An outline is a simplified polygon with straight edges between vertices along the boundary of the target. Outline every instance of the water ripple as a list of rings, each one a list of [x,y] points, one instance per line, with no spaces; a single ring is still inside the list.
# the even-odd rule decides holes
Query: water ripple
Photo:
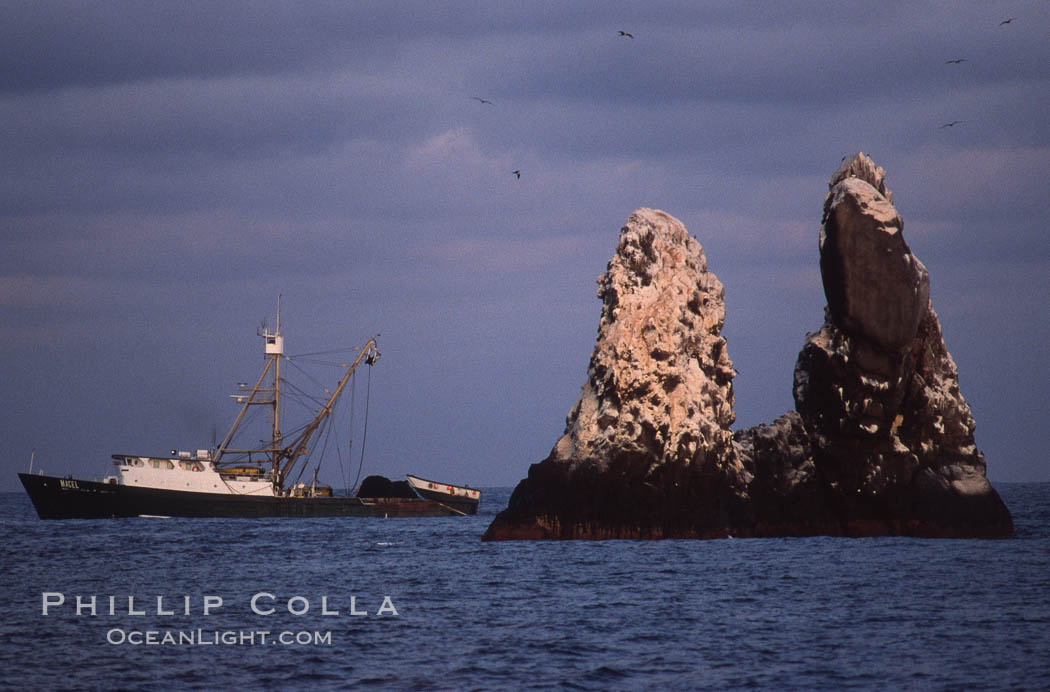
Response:
[[[1050,484],[1004,484],[1000,490],[1018,524],[1015,538],[997,541],[827,538],[714,541],[629,541],[484,544],[479,538],[510,490],[490,490],[480,516],[448,519],[173,520],[39,521],[22,494],[0,495],[0,517],[8,537],[1,549],[0,658],[7,686],[35,689],[214,689],[219,687],[357,689],[570,689],[593,690],[656,688],[1042,688],[1050,672]],[[329,633],[327,642],[182,646],[107,643],[110,631],[197,631]],[[43,592],[63,593],[67,603],[47,616],[41,614]],[[76,614],[76,596],[96,596],[96,615]],[[248,604],[261,591],[272,614],[257,615]],[[202,613],[208,595],[224,599],[217,613]],[[145,615],[128,614],[127,597],[133,596]],[[380,614],[386,597],[398,614]],[[164,613],[157,613],[156,596],[164,597]]]

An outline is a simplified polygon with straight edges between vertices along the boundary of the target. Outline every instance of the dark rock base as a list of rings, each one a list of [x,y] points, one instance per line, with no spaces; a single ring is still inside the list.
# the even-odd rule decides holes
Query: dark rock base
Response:
[[[728,475],[699,473],[679,465],[661,468],[649,476],[630,477],[607,469],[639,467],[623,457],[606,464],[593,460],[575,465],[549,459],[533,465],[513,493],[507,508],[498,514],[483,536],[484,541],[561,539],[695,539],[830,536],[853,537],[901,536],[929,538],[997,538],[1012,535],[1013,525],[1009,511],[991,485],[979,493],[964,493],[931,471],[919,469],[907,486],[895,486],[877,494],[842,492],[814,460],[806,430],[797,412],[790,412],[773,423],[735,433],[738,454],[753,479],[745,488],[733,487]]]
[[[687,468],[660,468],[654,476],[632,478],[602,470],[607,466],[592,461],[574,465],[571,471],[564,462],[547,460],[531,466],[528,477],[517,486],[506,509],[497,516],[484,535],[482,540],[605,539],[727,538],[730,534],[730,516],[741,508],[734,509],[735,500],[721,478],[693,473]]]

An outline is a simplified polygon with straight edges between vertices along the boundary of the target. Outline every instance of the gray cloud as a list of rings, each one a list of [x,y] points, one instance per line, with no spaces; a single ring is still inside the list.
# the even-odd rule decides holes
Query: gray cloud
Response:
[[[1045,363],[1047,272],[1048,83],[1050,7],[1036,2],[1009,10],[1019,20],[1001,28],[997,4],[829,3],[762,4],[669,2],[614,6],[569,2],[515,5],[462,3],[65,3],[25,2],[0,8],[0,286],[0,340],[10,370],[0,393],[24,404],[0,432],[15,455],[49,439],[51,458],[104,460],[117,446],[147,452],[206,442],[211,427],[191,416],[167,416],[154,389],[219,412],[227,388],[256,366],[252,327],[283,292],[293,342],[318,348],[383,332],[386,418],[370,434],[400,472],[451,469],[473,484],[511,483],[548,451],[582,382],[598,316],[594,282],[615,248],[617,230],[635,206],[660,207],[684,220],[727,288],[729,349],[740,369],[736,406],[741,425],[771,419],[790,406],[790,372],[803,337],[823,319],[815,243],[826,180],[843,156],[863,149],[887,170],[910,245],[931,270],[935,303],[976,415],[992,478],[1041,478],[1038,434],[1014,422],[1050,405],[1025,363]],[[61,442],[45,431],[54,414],[68,424]],[[84,421],[100,397],[115,400]],[[85,357],[96,375],[80,377]]]

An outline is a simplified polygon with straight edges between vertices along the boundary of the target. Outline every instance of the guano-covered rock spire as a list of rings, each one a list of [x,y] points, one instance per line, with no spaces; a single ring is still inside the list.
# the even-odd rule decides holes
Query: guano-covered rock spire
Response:
[[[509,507],[491,527],[486,538],[581,538],[725,535],[728,520],[727,505],[733,489],[746,493],[747,474],[735,456],[730,427],[734,420],[732,378],[736,375],[720,333],[725,319],[724,287],[708,269],[703,249],[678,220],[661,211],[636,209],[621,230],[616,253],[598,282],[602,309],[597,339],[580,397],[567,416],[565,431],[546,460],[536,465],[515,492]]]

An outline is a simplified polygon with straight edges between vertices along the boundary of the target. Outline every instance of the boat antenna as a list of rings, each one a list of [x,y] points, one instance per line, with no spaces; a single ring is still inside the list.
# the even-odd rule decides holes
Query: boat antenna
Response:
[[[33,465],[35,457],[35,449],[31,450],[31,456],[29,468],[29,473],[31,474],[32,473]]]

